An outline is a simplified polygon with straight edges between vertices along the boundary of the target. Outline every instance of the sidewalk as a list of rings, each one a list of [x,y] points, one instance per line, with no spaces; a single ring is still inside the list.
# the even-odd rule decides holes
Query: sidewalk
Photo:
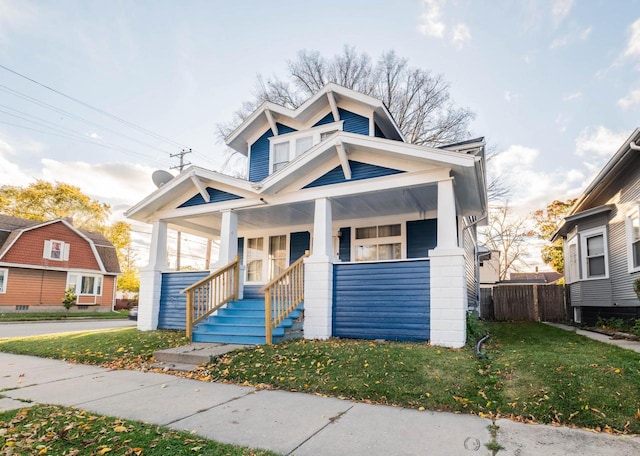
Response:
[[[26,407],[25,401],[72,406],[96,413],[167,426],[180,430],[193,431],[202,436],[222,442],[268,449],[286,455],[442,455],[486,455],[490,453],[484,445],[491,440],[488,428],[492,421],[474,416],[414,410],[360,403],[299,393],[263,390],[226,384],[202,382],[163,374],[132,371],[113,371],[98,367],[72,364],[61,361],[0,353],[0,390],[5,397],[0,399],[0,411]],[[574,454],[612,456],[637,456],[640,452],[640,438],[618,437],[565,428],[517,423],[498,419],[498,442],[505,448],[498,455],[549,456]]]
[[[544,322],[547,325],[568,331],[575,332],[576,334],[584,336],[594,340],[613,345],[640,353],[640,341],[636,341],[623,339],[613,339],[611,336],[591,331],[587,331],[579,329],[573,326],[558,323]]]

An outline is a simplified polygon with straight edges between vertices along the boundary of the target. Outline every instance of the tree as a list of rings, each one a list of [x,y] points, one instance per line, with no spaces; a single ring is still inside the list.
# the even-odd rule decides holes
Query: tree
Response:
[[[533,215],[536,225],[536,230],[539,237],[549,242],[552,236],[556,232],[563,222],[564,218],[570,211],[576,201],[575,198],[564,201],[556,200],[547,205],[546,209],[541,209],[534,212]],[[559,273],[564,273],[564,259],[562,239],[557,239],[554,243],[544,246],[541,251],[541,256],[543,261]]]
[[[488,224],[481,232],[485,246],[491,250],[495,250],[500,251],[500,280],[505,280],[508,272],[517,272],[521,266],[526,266],[526,263],[528,238],[535,234],[527,227],[527,220],[513,214],[507,203],[503,205],[491,207],[489,211]]]
[[[409,143],[433,146],[454,142],[468,137],[468,124],[475,116],[469,109],[456,107],[450,98],[449,85],[441,75],[434,75],[428,71],[410,66],[407,59],[399,57],[394,51],[383,52],[374,64],[368,54],[357,52],[354,47],[345,46],[342,53],[329,58],[324,57],[317,51],[301,50],[295,60],[287,61],[288,73],[286,80],[276,77],[265,79],[259,75],[254,93],[255,100],[244,103],[231,123],[218,125],[221,136],[226,136],[263,102],[268,101],[293,109],[297,107],[328,83],[332,82],[382,100],[388,108]]]
[[[0,186],[0,212],[8,215],[40,221],[62,218],[71,218],[75,227],[93,231],[102,231],[110,214],[110,205],[92,199],[81,191],[79,187],[59,182],[52,183],[47,181],[37,180],[26,187],[10,186]]]

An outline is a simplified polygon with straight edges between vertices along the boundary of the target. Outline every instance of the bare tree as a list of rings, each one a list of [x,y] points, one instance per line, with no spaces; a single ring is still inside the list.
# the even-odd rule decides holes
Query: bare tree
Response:
[[[489,213],[488,226],[482,230],[481,235],[484,239],[484,245],[491,250],[500,251],[500,280],[504,280],[509,272],[516,272],[522,267],[526,267],[527,247],[529,242],[529,238],[535,235],[531,230],[527,228],[527,220],[517,216],[511,212],[508,203],[500,206],[494,206],[490,208]]]
[[[384,52],[374,64],[367,53],[358,53],[353,47],[345,46],[342,53],[329,58],[324,57],[317,51],[301,50],[295,60],[288,61],[288,74],[286,80],[276,77],[265,79],[259,74],[254,92],[255,99],[242,105],[232,122],[218,125],[219,133],[224,137],[263,102],[268,101],[294,109],[330,82],[364,93],[383,101],[408,141],[414,144],[436,146],[457,141],[469,137],[468,125],[475,115],[467,108],[456,107],[450,97],[449,85],[441,75],[434,75],[425,70],[409,66],[407,59],[401,58],[393,51]]]

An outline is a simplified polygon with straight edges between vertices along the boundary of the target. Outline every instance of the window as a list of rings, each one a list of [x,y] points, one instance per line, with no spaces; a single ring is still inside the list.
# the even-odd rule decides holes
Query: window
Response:
[[[355,229],[355,261],[375,261],[401,259],[402,255],[401,224],[393,224],[391,225],[386,225],[362,227]]]
[[[628,267],[629,272],[633,272],[640,271],[640,214],[636,208],[633,212],[629,213],[626,220],[627,236]]]
[[[289,162],[302,155],[314,146],[335,133],[343,130],[343,121],[339,121],[314,127],[300,131],[274,136],[269,138],[270,144],[270,154],[271,172],[276,172],[285,167]]]
[[[6,289],[8,277],[8,269],[0,269],[0,293],[6,293]]]
[[[46,240],[44,244],[44,248],[43,257],[47,259],[59,261],[68,261],[69,255],[70,245],[62,241],[54,240]]]
[[[278,236],[271,236],[269,239],[269,259],[270,263],[269,270],[269,279],[273,279],[282,273],[286,268],[286,235],[280,235]]]
[[[566,283],[571,283],[579,280],[579,272],[577,236],[575,236],[566,242],[565,259],[565,279]]]
[[[262,280],[263,272],[263,238],[253,238],[247,240],[247,282],[258,282]]]
[[[102,290],[103,279],[101,275],[81,274],[72,273],[68,275],[67,282],[67,289],[70,289],[80,296],[101,296]]]
[[[583,272],[583,278],[589,279],[608,278],[608,272],[606,244],[607,244],[606,231],[605,227],[585,231],[580,233],[581,237],[581,252]]]

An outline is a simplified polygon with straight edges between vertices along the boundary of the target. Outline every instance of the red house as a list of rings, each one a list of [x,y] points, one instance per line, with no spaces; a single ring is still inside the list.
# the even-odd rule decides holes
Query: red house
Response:
[[[63,309],[62,300],[67,289],[74,289],[77,299],[77,309],[103,310],[111,310],[115,304],[116,280],[120,270],[115,248],[102,234],[75,228],[69,220],[63,219],[41,222],[9,216],[0,215],[0,311],[46,311]]]

